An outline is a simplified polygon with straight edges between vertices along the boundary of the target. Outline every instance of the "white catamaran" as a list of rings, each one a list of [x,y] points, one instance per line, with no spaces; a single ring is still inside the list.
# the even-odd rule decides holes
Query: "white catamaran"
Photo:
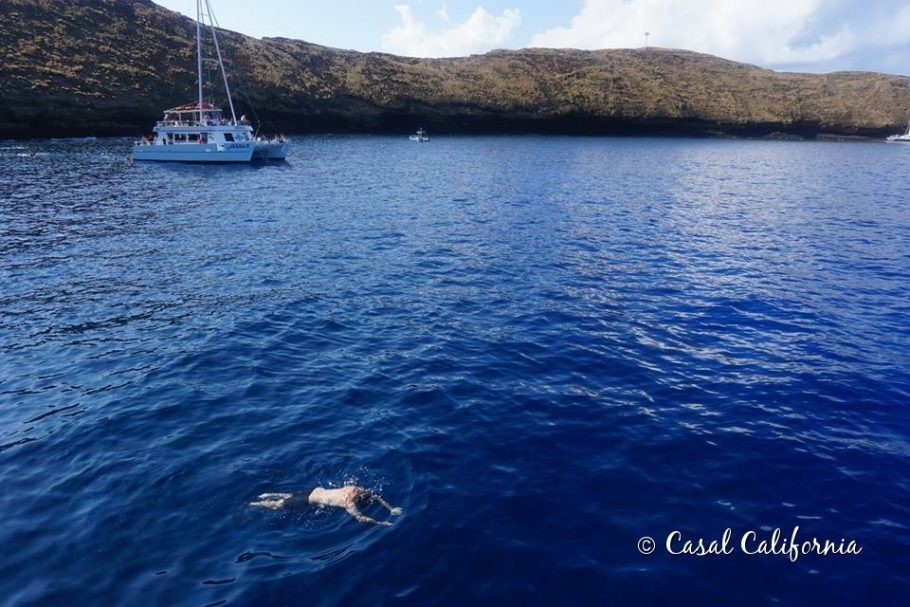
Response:
[[[216,26],[209,0],[197,0],[196,38],[197,46],[198,102],[166,110],[163,119],[156,123],[152,135],[134,143],[132,154],[133,160],[215,163],[249,162],[253,160],[282,160],[286,158],[288,142],[283,138],[267,140],[255,137],[252,127],[244,118],[237,119],[216,30]],[[221,73],[230,110],[230,117],[225,117],[221,109],[203,99],[203,66],[202,37],[205,26],[210,29],[218,65]],[[207,27],[204,21],[206,15],[209,22]]]

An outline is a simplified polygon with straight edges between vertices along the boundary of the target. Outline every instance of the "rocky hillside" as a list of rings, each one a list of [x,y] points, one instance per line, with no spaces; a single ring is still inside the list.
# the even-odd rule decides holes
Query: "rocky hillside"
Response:
[[[421,124],[436,132],[690,133],[694,134],[883,136],[901,130],[910,116],[910,78],[869,73],[798,74],[776,72],[697,53],[665,49],[590,51],[535,49],[491,52],[485,55],[433,60],[339,50],[299,41],[275,38],[258,39],[223,31],[221,39],[230,60],[242,112],[252,115],[252,107],[267,128],[289,132],[326,131],[410,131]],[[130,134],[146,132],[163,108],[193,101],[195,86],[195,22],[145,0],[0,0],[0,137]]]

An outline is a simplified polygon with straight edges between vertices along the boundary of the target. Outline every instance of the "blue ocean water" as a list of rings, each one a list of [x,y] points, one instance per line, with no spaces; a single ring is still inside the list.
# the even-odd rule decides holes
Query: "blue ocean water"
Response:
[[[910,220],[910,148],[897,145],[693,140],[513,137],[440,138],[420,146],[399,137],[298,137],[288,163],[244,167],[126,164],[127,141],[0,143],[0,529],[2,605],[903,605],[910,594]],[[366,526],[327,508],[276,513],[246,506],[259,492],[300,490],[357,481],[405,510],[391,527]],[[859,555],[743,554],[737,540],[751,530],[758,540],[796,528],[802,539],[855,540]],[[667,535],[716,541],[730,528],[733,553],[701,557],[668,553]],[[653,554],[639,552],[642,537],[654,538]]]

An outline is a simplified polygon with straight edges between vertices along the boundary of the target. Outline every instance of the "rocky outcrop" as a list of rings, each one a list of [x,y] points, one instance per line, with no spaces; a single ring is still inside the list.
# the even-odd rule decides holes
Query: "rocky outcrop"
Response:
[[[267,128],[289,132],[337,131],[344,132],[411,131],[421,124],[434,132],[545,132],[614,134],[653,133],[792,137],[843,136],[880,137],[903,129],[910,114],[910,78],[863,72],[812,74],[781,73],[689,51],[658,49],[588,51],[531,49],[447,59],[418,59],[334,49],[295,40],[275,38],[258,39],[227,31],[221,33],[241,111],[258,117]],[[146,0],[3,0],[0,4],[0,137],[137,134],[147,131],[162,109],[191,101],[195,95],[195,22]]]

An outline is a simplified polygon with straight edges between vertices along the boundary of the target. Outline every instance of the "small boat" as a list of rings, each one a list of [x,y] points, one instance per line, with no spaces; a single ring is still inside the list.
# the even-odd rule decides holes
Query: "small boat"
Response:
[[[887,137],[887,141],[892,142],[910,143],[910,124],[908,124],[908,128],[906,132],[902,134],[894,135]]]
[[[131,160],[139,161],[217,163],[238,163],[249,162],[254,159],[282,159],[286,157],[287,142],[257,142],[252,126],[245,118],[237,119],[222,55],[216,31],[216,23],[209,0],[197,0],[196,35],[198,98],[196,102],[166,110],[162,119],[155,124],[152,135],[135,142],[132,149]],[[230,111],[229,116],[203,96],[203,62],[217,63],[223,78],[223,83]],[[202,41],[204,28],[209,28],[215,52],[215,58],[203,57]],[[204,23],[204,17],[208,17],[208,23]]]
[[[410,136],[409,140],[421,143],[430,141],[430,139],[426,132],[422,127],[415,134]]]

